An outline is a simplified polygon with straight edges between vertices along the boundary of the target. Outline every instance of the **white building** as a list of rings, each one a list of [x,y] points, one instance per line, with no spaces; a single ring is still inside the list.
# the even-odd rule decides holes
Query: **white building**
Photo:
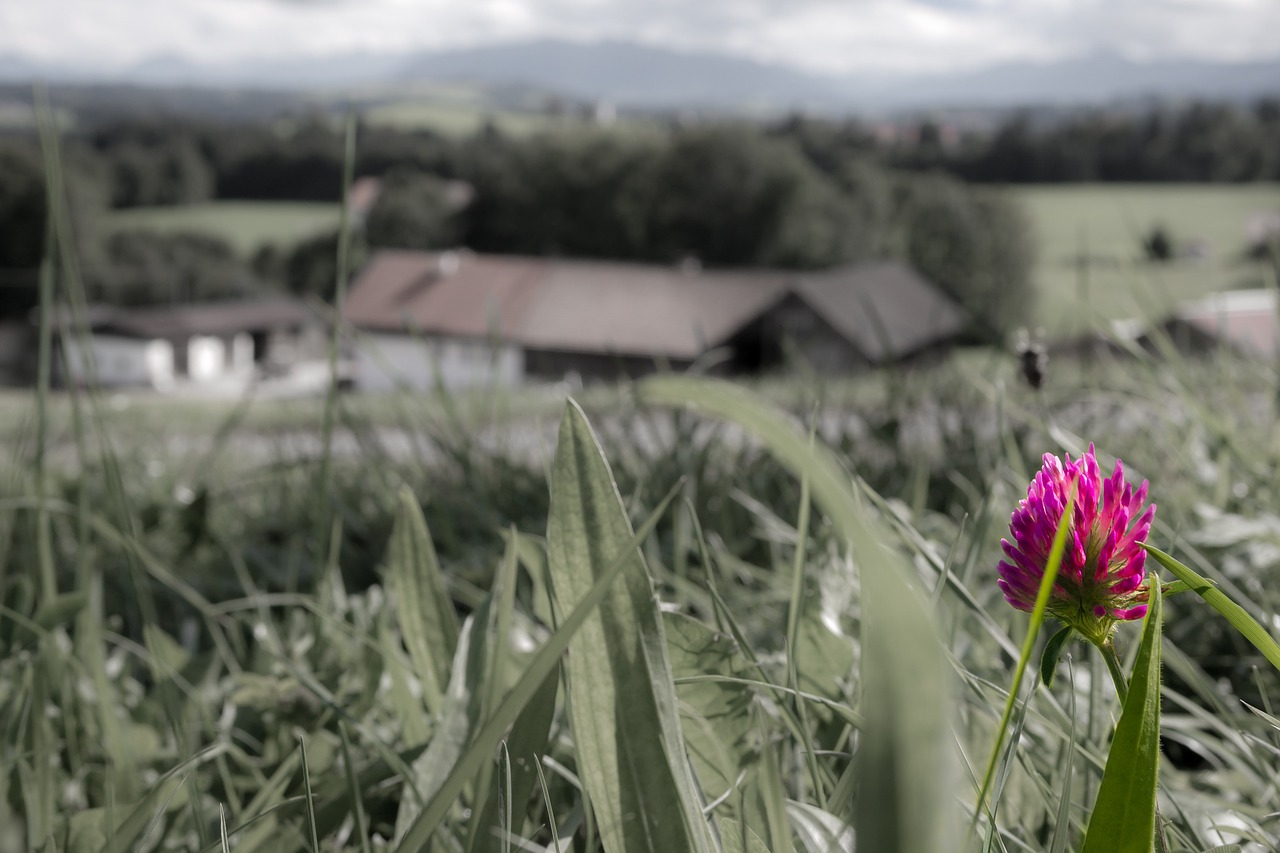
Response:
[[[87,333],[74,332],[54,347],[61,380],[75,384],[94,382],[103,387],[141,387],[159,391],[217,389],[236,393],[266,373],[283,371],[307,357],[323,358],[327,337],[322,320],[303,304],[286,298],[196,304],[168,307],[128,308],[95,307],[89,312]]]

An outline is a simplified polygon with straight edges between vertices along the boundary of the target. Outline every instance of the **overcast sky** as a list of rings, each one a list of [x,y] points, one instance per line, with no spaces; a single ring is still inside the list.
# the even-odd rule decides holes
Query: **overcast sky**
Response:
[[[1113,50],[1135,59],[1192,58],[1236,61],[1280,56],[1280,0],[0,0],[0,53],[115,68],[156,56],[179,57],[198,62],[322,55],[358,51],[402,52],[454,48],[541,37],[587,40],[622,38],[682,49],[712,50],[824,72],[929,71],[969,68],[1007,60],[1054,59],[1095,50]]]

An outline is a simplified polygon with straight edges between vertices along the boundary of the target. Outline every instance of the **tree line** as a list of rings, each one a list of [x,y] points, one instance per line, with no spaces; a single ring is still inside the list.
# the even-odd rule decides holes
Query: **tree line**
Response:
[[[1248,105],[1196,102],[1176,107],[1144,110],[1095,109],[1046,122],[1027,112],[1013,113],[988,134],[963,136],[947,145],[936,123],[921,123],[914,141],[888,153],[889,159],[902,168],[939,168],[970,181],[1008,183],[1111,182],[1251,182],[1280,180],[1280,98],[1267,98]]]
[[[1030,240],[1020,213],[1003,199],[940,173],[920,174],[889,168],[856,146],[821,158],[775,129],[742,123],[623,133],[580,126],[526,137],[505,135],[490,126],[463,140],[428,133],[361,128],[356,174],[382,177],[384,188],[361,234],[362,247],[443,248],[464,245],[478,251],[675,263],[694,259],[709,267],[817,268],[882,257],[905,258],[967,306],[994,335],[1020,319],[1029,300]],[[122,303],[206,299],[278,285],[327,297],[332,289],[334,236],[324,236],[289,249],[266,249],[253,259],[240,259],[223,243],[204,235],[95,234],[95,214],[109,208],[183,204],[212,199],[338,201],[343,167],[341,133],[331,122],[313,118],[291,124],[222,126],[139,120],[115,123],[70,136],[64,143],[66,170],[79,225],[81,265],[89,298]],[[0,287],[0,297],[14,311],[34,298],[34,272],[42,254],[43,169],[33,140],[12,137],[0,142],[0,268],[31,271],[28,288]],[[469,187],[470,203],[449,200],[450,181]]]

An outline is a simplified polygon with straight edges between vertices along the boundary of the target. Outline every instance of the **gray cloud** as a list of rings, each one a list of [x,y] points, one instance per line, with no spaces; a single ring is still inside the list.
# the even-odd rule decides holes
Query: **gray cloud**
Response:
[[[942,71],[1010,60],[1052,59],[1099,50],[1115,50],[1135,58],[1189,57],[1232,60],[1275,57],[1280,51],[1273,34],[1280,30],[1280,4],[1272,0],[697,0],[361,0],[127,0],[105,16],[100,0],[43,0],[25,3],[0,3],[0,53],[121,65],[156,55],[175,55],[195,61],[222,61],[239,57],[314,56],[355,51],[400,52],[468,46],[496,41],[542,37],[580,39],[629,38],[678,48],[721,51],[830,72]]]

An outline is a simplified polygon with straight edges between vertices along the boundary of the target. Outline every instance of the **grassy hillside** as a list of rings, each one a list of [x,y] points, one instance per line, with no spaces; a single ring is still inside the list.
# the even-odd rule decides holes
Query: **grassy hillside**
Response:
[[[1039,292],[1038,321],[1052,335],[1083,331],[1097,321],[1131,317],[1159,317],[1178,301],[1223,289],[1261,286],[1266,280],[1264,268],[1241,260],[1246,244],[1245,226],[1252,213],[1280,209],[1280,185],[1142,185],[1110,184],[1013,187],[1006,191],[1022,202],[1030,213],[1037,241],[1038,263],[1034,278]],[[1154,264],[1144,260],[1140,241],[1157,225],[1167,229],[1177,249],[1189,255],[1167,264]]]
[[[105,224],[108,230],[151,230],[165,232],[186,231],[204,233],[226,240],[238,252],[247,258],[263,246],[272,244],[286,248],[303,239],[338,227],[340,211],[336,204],[297,202],[262,202],[214,201],[205,203],[175,207],[138,208],[112,211],[106,217]]]

